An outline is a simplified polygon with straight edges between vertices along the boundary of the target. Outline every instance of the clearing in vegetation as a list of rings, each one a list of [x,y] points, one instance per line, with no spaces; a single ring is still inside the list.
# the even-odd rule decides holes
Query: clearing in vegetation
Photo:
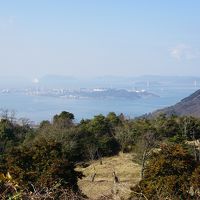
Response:
[[[102,165],[100,160],[93,161],[91,165],[87,167],[82,167],[78,166],[75,170],[80,171],[86,176],[81,179],[78,182],[79,187],[85,195],[86,195],[91,199],[95,200],[102,196],[106,196],[115,195],[119,198],[127,199],[131,192],[130,187],[134,185],[140,181],[140,177],[141,167],[139,164],[133,162],[133,154],[124,153],[120,153],[119,155],[111,157],[102,158]],[[115,173],[115,177],[113,173]]]

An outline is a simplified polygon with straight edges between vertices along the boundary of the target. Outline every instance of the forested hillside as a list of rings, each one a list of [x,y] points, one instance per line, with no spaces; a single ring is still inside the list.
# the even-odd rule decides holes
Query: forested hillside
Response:
[[[91,119],[83,119],[79,123],[75,123],[73,113],[63,111],[62,113],[55,115],[51,121],[42,121],[38,127],[34,127],[25,120],[21,123],[8,113],[1,116],[0,127],[0,190],[1,199],[76,199],[91,199],[88,194],[83,194],[86,189],[80,190],[78,182],[82,183],[81,187],[85,187],[81,179],[89,181],[92,190],[94,182],[101,177],[113,177],[113,187],[117,188],[124,183],[127,182],[130,191],[129,196],[120,196],[118,191],[113,188],[107,196],[103,194],[94,199],[112,199],[116,198],[135,199],[196,199],[200,198],[199,189],[200,191],[200,152],[198,144],[200,137],[200,119],[192,117],[184,117],[160,115],[155,118],[149,119],[144,118],[138,119],[127,119],[123,114],[117,115],[111,111],[107,116],[99,115],[95,116]],[[122,155],[121,162],[125,159],[123,164],[113,159],[105,160],[120,154],[130,155],[132,159],[127,160]],[[129,164],[131,166],[130,162],[136,163],[132,166],[138,166],[139,174],[135,178],[134,168],[128,167],[129,171],[125,171],[125,166]],[[135,179],[137,182],[126,181],[128,176],[130,180]],[[118,163],[117,167],[111,167],[114,162]],[[104,171],[101,165],[109,168]],[[96,169],[99,169],[102,173],[98,174]],[[104,166],[104,162],[111,163]],[[98,167],[95,162],[99,163]],[[93,200],[95,195],[93,192]]]

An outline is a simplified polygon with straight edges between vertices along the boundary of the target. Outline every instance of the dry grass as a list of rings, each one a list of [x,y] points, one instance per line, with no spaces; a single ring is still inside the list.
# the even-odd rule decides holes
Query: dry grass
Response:
[[[121,153],[117,156],[102,159],[102,166],[99,161],[95,161],[89,166],[85,168],[77,167],[77,171],[82,171],[85,176],[83,179],[79,180],[78,184],[83,193],[87,195],[91,199],[97,199],[101,196],[108,196],[112,194],[117,194],[118,199],[128,199],[130,192],[130,187],[137,183],[140,179],[140,173],[141,167],[137,164],[132,161],[133,156],[130,154],[125,154]],[[113,174],[114,170],[119,179],[119,183],[114,184],[114,179]],[[95,172],[96,174],[94,182],[91,181],[91,177]]]
[[[192,146],[194,146],[198,149],[200,150],[200,140],[198,138],[197,140],[187,141],[186,143]]]

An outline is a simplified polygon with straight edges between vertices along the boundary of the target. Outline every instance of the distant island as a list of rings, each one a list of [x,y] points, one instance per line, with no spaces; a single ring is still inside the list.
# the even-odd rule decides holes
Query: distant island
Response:
[[[25,94],[31,96],[40,96],[55,97],[71,99],[87,99],[91,98],[106,99],[116,99],[114,98],[120,99],[118,98],[127,99],[133,99],[133,100],[137,99],[146,98],[159,97],[159,96],[155,94],[142,89],[143,90],[135,90],[121,89],[101,88],[92,88],[94,89],[82,88],[77,90],[58,88],[47,89],[41,88],[28,88],[26,89],[15,89],[17,90],[11,89],[1,89],[0,93],[4,94],[9,93],[18,93]]]

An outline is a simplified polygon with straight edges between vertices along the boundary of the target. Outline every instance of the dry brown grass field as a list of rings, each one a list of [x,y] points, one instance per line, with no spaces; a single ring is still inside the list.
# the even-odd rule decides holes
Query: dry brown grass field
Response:
[[[97,199],[102,196],[108,196],[113,195],[117,197],[114,199],[127,199],[131,193],[130,186],[136,185],[140,179],[140,174],[141,166],[138,164],[133,162],[133,155],[131,154],[120,153],[119,155],[112,157],[102,158],[102,165],[99,160],[92,162],[88,167],[84,168],[79,166],[75,170],[82,171],[85,177],[79,180],[78,184],[83,193],[93,200]],[[115,184],[114,179],[113,172],[115,172],[120,182],[116,183]],[[92,183],[92,176],[96,173],[94,181]]]

